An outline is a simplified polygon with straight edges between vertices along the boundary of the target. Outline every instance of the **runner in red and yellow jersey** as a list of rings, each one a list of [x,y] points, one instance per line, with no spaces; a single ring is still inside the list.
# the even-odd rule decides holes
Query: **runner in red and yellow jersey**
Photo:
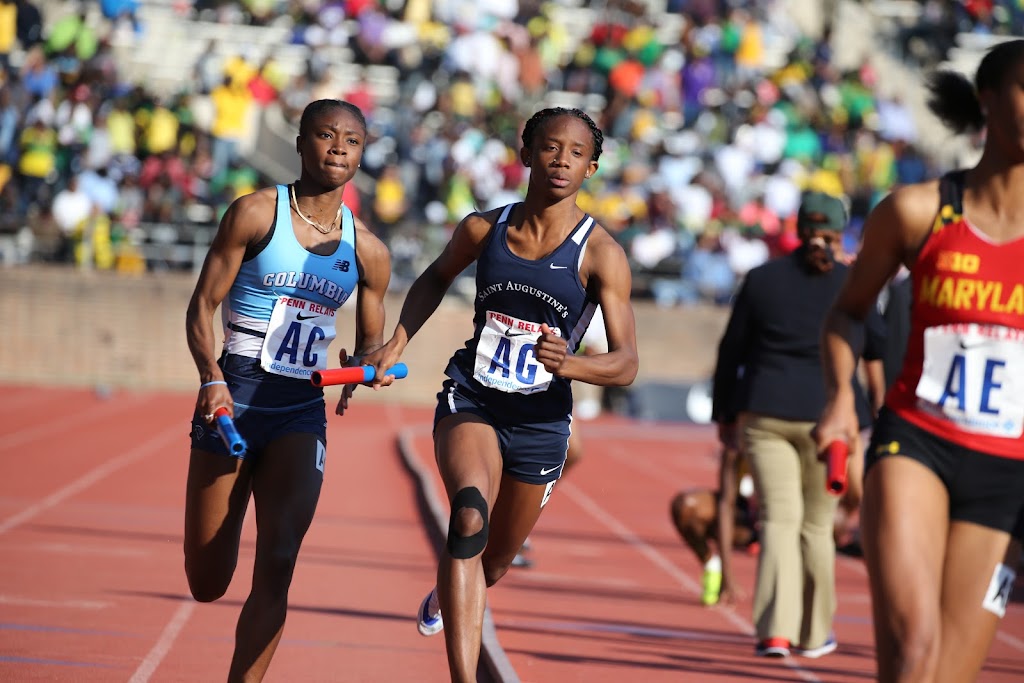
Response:
[[[862,537],[872,593],[878,679],[882,683],[961,683],[975,680],[983,664],[1013,583],[1013,569],[1002,564],[1012,532],[1024,505],[1024,241],[1024,39],[996,45],[981,61],[973,84],[958,73],[939,72],[932,79],[930,108],[954,131],[987,130],[983,154],[974,168],[896,190],[873,210],[866,224],[862,249],[824,327],[823,354],[829,401],[816,430],[819,447],[838,439],[851,443],[857,429],[849,380],[858,354],[860,324],[882,288],[904,263],[911,271],[913,282],[911,330],[902,373],[889,392],[867,453],[862,518]]]

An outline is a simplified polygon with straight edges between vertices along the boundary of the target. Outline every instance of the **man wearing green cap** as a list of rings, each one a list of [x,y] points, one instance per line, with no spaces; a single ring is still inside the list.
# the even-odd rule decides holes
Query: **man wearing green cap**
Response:
[[[836,605],[834,578],[835,550],[833,523],[838,499],[826,491],[824,466],[820,461],[811,431],[824,406],[825,394],[819,347],[820,331],[826,313],[845,279],[847,267],[843,262],[842,235],[848,221],[844,200],[821,192],[805,192],[796,219],[801,246],[750,271],[736,297],[727,328],[720,342],[714,380],[713,413],[724,448],[740,447],[747,453],[758,491],[761,514],[761,549],[753,601],[757,656],[823,656],[837,648],[832,623]],[[880,361],[885,327],[876,310],[866,323],[865,360]],[[870,425],[873,413],[861,386],[854,386],[862,429]]]

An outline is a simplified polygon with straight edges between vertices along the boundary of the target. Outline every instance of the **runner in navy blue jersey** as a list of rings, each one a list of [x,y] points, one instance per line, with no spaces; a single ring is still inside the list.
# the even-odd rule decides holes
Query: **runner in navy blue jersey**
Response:
[[[638,370],[629,262],[619,244],[576,204],[576,196],[583,182],[597,171],[603,136],[590,117],[580,110],[555,108],[539,111],[524,125],[521,161],[532,170],[525,201],[484,213],[472,213],[459,224],[446,248],[409,289],[395,333],[382,349],[363,359],[380,371],[397,363],[406,345],[437,307],[455,277],[476,262],[476,293],[473,337],[449,361],[433,424],[436,458],[452,509],[446,548],[440,560],[436,586],[422,602],[418,617],[420,632],[427,636],[441,631],[443,613],[450,674],[453,681],[475,681],[487,588],[503,577],[538,518],[564,466],[572,416],[571,379],[604,386],[629,386]],[[573,355],[599,304],[603,311],[609,351],[594,355]],[[377,380],[374,388],[391,383],[389,376]]]

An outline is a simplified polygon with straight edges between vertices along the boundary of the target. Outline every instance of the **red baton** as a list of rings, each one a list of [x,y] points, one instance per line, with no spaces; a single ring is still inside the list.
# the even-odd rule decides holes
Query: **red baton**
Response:
[[[844,494],[847,488],[847,469],[848,445],[843,441],[836,440],[830,443],[826,448],[825,454],[826,474],[826,487],[829,492],[838,496]]]

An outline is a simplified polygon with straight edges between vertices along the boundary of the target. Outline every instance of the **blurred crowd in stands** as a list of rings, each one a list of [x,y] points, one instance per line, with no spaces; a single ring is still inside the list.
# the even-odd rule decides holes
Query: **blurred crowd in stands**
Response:
[[[662,14],[652,15],[643,0],[608,0],[598,3],[528,0],[246,0],[240,3],[181,0],[173,5],[183,19],[289,27],[292,42],[312,47],[305,72],[292,77],[270,56],[226,55],[212,42],[172,97],[127,81],[110,42],[116,31],[147,39],[137,0],[103,0],[48,23],[32,0],[0,0],[0,205],[0,235],[31,243],[32,258],[137,272],[153,266],[139,248],[145,238],[140,226],[171,225],[183,241],[191,226],[214,226],[228,202],[268,181],[238,154],[252,108],[278,106],[294,126],[305,103],[321,97],[345,98],[362,108],[371,126],[358,190],[348,199],[354,209],[389,245],[410,276],[464,215],[520,198],[527,178],[518,158],[520,126],[538,107],[553,105],[579,106],[595,117],[607,136],[599,171],[584,188],[579,203],[619,238],[634,266],[636,292],[668,306],[701,302],[724,303],[747,270],[795,245],[794,221],[801,190],[811,188],[849,197],[852,220],[848,236],[853,248],[866,211],[896,184],[919,181],[938,172],[934,162],[921,152],[913,112],[898,98],[882,98],[872,62],[849,72],[835,68],[829,31],[815,37],[802,34],[778,0],[667,0]],[[1019,33],[1023,11],[1017,1],[926,0],[918,22],[901,32],[903,57],[926,68],[940,62],[957,31]],[[345,48],[356,65],[388,65],[397,71],[397,97],[381,103],[366,78],[339,87],[327,47]],[[562,11],[587,9],[587,25],[568,24]],[[197,125],[196,101],[210,107],[209,125]],[[103,21],[87,19],[98,6]]]

